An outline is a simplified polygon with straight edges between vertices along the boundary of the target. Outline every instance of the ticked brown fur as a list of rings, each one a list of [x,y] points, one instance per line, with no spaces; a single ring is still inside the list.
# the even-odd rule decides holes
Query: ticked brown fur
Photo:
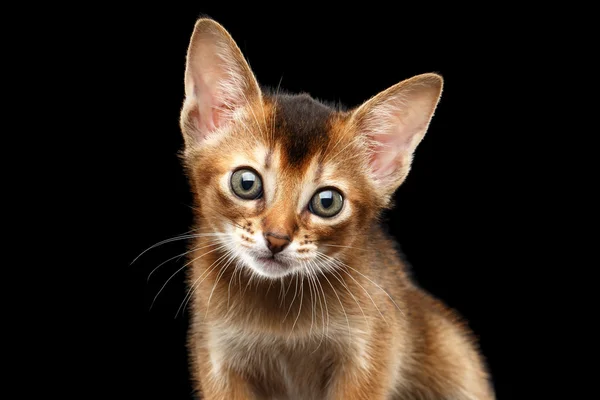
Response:
[[[419,75],[392,87],[351,111],[336,110],[305,95],[284,95],[262,91],[237,47],[225,29],[211,19],[198,20],[188,51],[186,75],[186,98],[180,119],[186,147],[183,156],[196,202],[196,235],[190,258],[189,280],[192,310],[189,337],[191,371],[198,393],[207,400],[276,399],[494,399],[485,368],[469,329],[446,307],[412,283],[391,239],[379,228],[378,217],[409,170],[413,152],[426,131],[442,89],[442,78],[434,74]],[[265,195],[255,200],[242,200],[232,192],[229,181],[233,170],[249,167],[261,176]],[[307,205],[315,191],[332,186],[343,194],[344,207],[337,217],[321,218],[312,213]],[[253,254],[265,250],[264,239],[269,233],[285,239],[287,248],[279,254],[290,272],[266,273]]]

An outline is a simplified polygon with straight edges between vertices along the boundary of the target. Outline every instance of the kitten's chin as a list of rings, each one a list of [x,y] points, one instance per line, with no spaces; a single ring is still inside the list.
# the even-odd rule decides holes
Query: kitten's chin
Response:
[[[247,255],[244,260],[246,265],[259,275],[266,278],[280,278],[289,274],[295,269],[286,261],[279,258]]]
[[[257,262],[262,270],[265,276],[274,278],[278,278],[284,276],[288,274],[292,271],[292,267],[285,262],[278,260],[274,258],[270,257],[271,258],[257,258]]]

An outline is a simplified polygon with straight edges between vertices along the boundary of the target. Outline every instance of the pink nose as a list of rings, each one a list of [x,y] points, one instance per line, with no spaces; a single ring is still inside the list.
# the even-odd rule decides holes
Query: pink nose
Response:
[[[265,238],[267,242],[267,246],[273,255],[282,251],[290,242],[289,236],[285,235],[281,235],[273,232],[269,232],[265,234]]]

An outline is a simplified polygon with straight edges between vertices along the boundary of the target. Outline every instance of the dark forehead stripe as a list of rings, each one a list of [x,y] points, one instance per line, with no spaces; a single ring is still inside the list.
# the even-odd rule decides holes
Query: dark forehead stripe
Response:
[[[283,146],[288,164],[299,165],[307,161],[320,149],[325,147],[329,139],[329,120],[334,115],[335,111],[329,107],[313,99],[307,94],[299,95],[279,95],[273,100],[276,104],[275,122],[277,139]]]

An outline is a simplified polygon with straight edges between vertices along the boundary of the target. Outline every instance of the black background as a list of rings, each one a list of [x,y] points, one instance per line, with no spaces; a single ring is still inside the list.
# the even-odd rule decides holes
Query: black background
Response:
[[[109,359],[109,366],[88,377],[87,386],[109,388],[114,398],[183,399],[191,398],[185,345],[187,316],[174,317],[186,292],[182,271],[173,277],[150,310],[153,299],[166,281],[184,263],[181,259],[166,263],[147,281],[149,273],[163,261],[185,251],[185,241],[176,241],[150,250],[131,266],[134,257],[153,244],[191,230],[191,197],[177,154],[183,146],[177,120],[183,99],[183,77],[186,50],[195,20],[200,16],[212,16],[232,34],[262,85],[283,88],[292,92],[306,91],[316,98],[356,106],[387,87],[419,73],[438,72],[445,78],[445,90],[427,135],[418,148],[409,177],[396,194],[396,208],[387,214],[387,225],[402,247],[418,283],[464,316],[478,337],[493,378],[499,399],[517,396],[518,343],[517,312],[524,308],[519,280],[528,259],[520,251],[526,225],[515,222],[527,202],[514,196],[519,190],[515,176],[516,146],[505,139],[514,128],[512,104],[520,86],[513,78],[517,69],[527,72],[521,40],[510,37],[518,21],[498,21],[499,14],[480,11],[475,17],[460,9],[436,12],[355,9],[351,14],[303,9],[300,5],[278,6],[268,10],[224,4],[220,7],[147,6],[132,11],[116,10],[88,28],[99,38],[102,54],[96,61],[103,75],[100,85],[110,92],[97,119],[107,127],[102,136],[111,147],[102,164],[113,174],[103,182],[103,199],[117,211],[111,214],[111,250],[118,250],[96,275],[107,282],[103,290],[106,316],[93,329],[104,332],[104,346],[98,345],[100,356]]]

